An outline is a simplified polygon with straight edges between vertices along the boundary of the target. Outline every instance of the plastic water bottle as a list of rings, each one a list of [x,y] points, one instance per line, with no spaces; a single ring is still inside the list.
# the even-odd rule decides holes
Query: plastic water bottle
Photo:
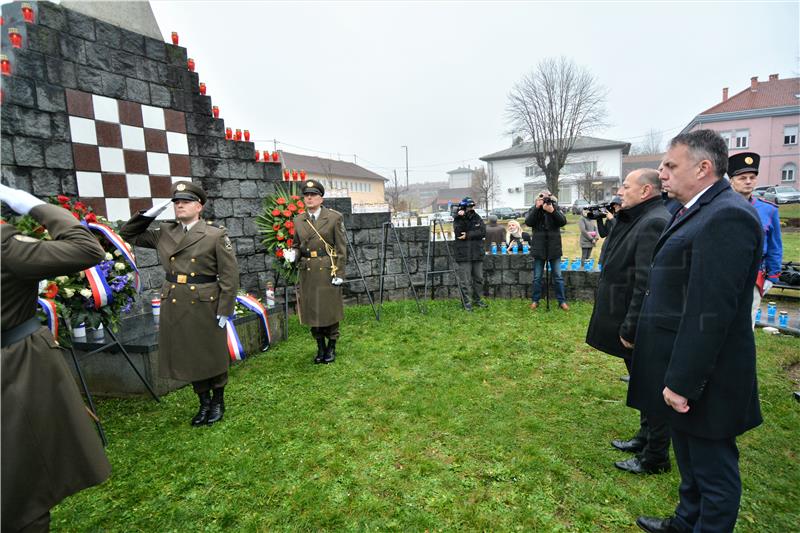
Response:
[[[513,254],[517,254],[518,252],[518,243],[515,241],[511,248],[511,253]]]
[[[275,308],[275,294],[273,285],[271,282],[267,282],[266,299],[267,308]]]
[[[768,321],[773,322],[774,322],[775,317],[777,312],[776,303],[771,301],[772,302],[768,302],[767,313]]]
[[[573,261],[572,266],[572,270],[578,271],[582,269],[581,268],[582,262],[580,258],[577,258]]]
[[[568,258],[562,258],[560,268],[560,270],[565,271],[569,270],[569,263]]]
[[[507,254],[507,247],[506,243],[502,243],[501,246],[500,253],[503,255]]]
[[[529,255],[529,245],[527,241],[523,241],[522,253],[527,255],[528,253]]]
[[[755,319],[757,323],[761,321],[762,311],[760,307],[757,310]]]
[[[784,328],[788,327],[788,312],[786,311],[780,311],[779,316],[779,326]]]
[[[591,261],[592,260],[588,259],[584,262],[583,268],[585,270],[583,271],[590,272],[592,267],[591,265]]]
[[[493,242],[491,244],[491,254],[493,255],[497,255],[498,251],[497,243]]]

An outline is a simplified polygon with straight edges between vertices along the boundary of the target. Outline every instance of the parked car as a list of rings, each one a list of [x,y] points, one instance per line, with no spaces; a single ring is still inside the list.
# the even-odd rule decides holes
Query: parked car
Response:
[[[486,210],[481,208],[475,208],[475,212],[485,221],[488,217],[488,214]]]
[[[764,194],[765,194],[766,190],[775,186],[760,186],[754,188],[752,193],[753,197],[759,198],[763,198]]]
[[[499,207],[492,210],[491,214],[496,216],[500,220],[507,220],[519,218],[515,210],[509,207]]]
[[[571,206],[571,210],[572,214],[580,215],[584,207],[591,205],[590,202],[584,199],[576,199]]]
[[[800,203],[800,191],[799,191],[793,187],[782,185],[784,186],[769,187],[764,193],[763,198],[768,201],[778,204],[796,203]]]

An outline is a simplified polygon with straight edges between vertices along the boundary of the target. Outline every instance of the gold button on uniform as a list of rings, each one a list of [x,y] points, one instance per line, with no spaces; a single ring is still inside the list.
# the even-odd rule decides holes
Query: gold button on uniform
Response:
[[[196,286],[192,285],[191,287],[190,285],[190,290],[192,291],[196,290]]]
[[[195,301],[193,300],[191,300],[191,304],[195,304]]]
[[[196,258],[191,258],[191,262],[193,263],[196,262]]]
[[[175,261],[175,257],[173,255],[171,258],[170,256],[170,261]]]
[[[196,274],[193,272],[191,272],[190,275],[192,277],[194,277]]]
[[[177,288],[176,287],[176,285],[172,284],[171,287],[173,289]]]
[[[172,301],[173,304],[177,302],[177,300],[173,298]]]
[[[211,296],[210,299],[212,301],[214,301],[215,297],[214,299],[214,296]]]

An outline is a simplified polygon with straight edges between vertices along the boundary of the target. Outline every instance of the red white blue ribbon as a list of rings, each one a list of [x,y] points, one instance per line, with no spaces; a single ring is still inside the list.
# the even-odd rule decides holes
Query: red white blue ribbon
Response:
[[[134,284],[137,292],[140,292],[140,278],[138,269],[132,251],[121,237],[112,229],[104,224],[88,222],[86,225],[89,229],[96,231],[100,233],[119,250],[122,255],[126,260],[133,270],[135,275]]]
[[[233,323],[233,315],[227,321],[225,329],[226,329],[227,343],[230,357],[232,361],[242,361],[246,356],[244,348],[240,340],[236,329]]]
[[[113,299],[113,293],[98,265],[89,269],[83,271],[89,283],[94,301],[94,305],[95,309],[99,309],[104,306],[109,304]]]
[[[56,305],[54,301],[40,297],[36,299],[38,304],[43,311],[47,319],[47,326],[50,330],[55,340],[58,339],[58,327],[59,329]]]
[[[271,333],[268,320],[267,310],[259,300],[248,294],[243,295],[237,295],[236,301],[251,311],[258,315],[261,322],[264,328],[266,340],[266,344],[262,347],[262,351],[267,350],[271,344]]]

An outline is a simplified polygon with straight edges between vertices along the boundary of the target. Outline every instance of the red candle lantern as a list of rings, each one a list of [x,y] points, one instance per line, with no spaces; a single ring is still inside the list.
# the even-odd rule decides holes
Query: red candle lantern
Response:
[[[201,95],[205,95],[206,93],[206,87],[205,83],[201,82],[199,85],[199,91]]]
[[[273,151],[271,157],[273,162],[275,162],[279,161],[279,155],[277,151]]]
[[[13,48],[22,48],[22,37],[17,28],[9,28],[8,33],[10,42]]]
[[[21,7],[22,14],[24,19],[26,23],[34,23],[34,13],[31,5],[27,3],[23,3]]]
[[[305,170],[301,170],[300,172],[300,176],[301,180],[305,180],[306,178],[306,174]]]
[[[225,131],[225,137],[227,140],[231,140],[232,138],[232,130],[229,126]]]
[[[259,161],[260,159],[260,152],[257,150],[255,150],[255,161]]]
[[[270,155],[268,150],[264,150],[263,153],[263,158],[264,162],[269,162],[270,160]]]
[[[249,141],[250,139],[250,134],[249,130],[244,130],[244,137],[245,141]]]
[[[290,176],[290,172],[289,169],[284,169],[284,181],[289,181]]]
[[[171,38],[173,45],[178,45],[179,43],[179,37],[178,33],[173,31],[172,33],[171,31]]]
[[[242,139],[242,133],[241,129],[236,129],[235,133],[234,138],[236,141],[241,141]]]
[[[0,16],[0,25],[1,27],[4,23],[4,20],[2,16]]]
[[[298,178],[298,174],[297,170],[293,169],[291,172],[292,174],[292,178],[293,180],[297,180]]]
[[[217,106],[212,106],[212,113],[214,118],[219,118],[219,107]]]
[[[0,104],[2,104],[4,97],[4,93],[2,89],[0,89]]]
[[[0,72],[4,75],[10,75],[11,73],[10,61],[8,59],[6,55],[0,55]]]
[[[189,71],[194,72],[195,70],[195,63],[193,59],[194,58],[188,58],[187,62],[187,66]]]

